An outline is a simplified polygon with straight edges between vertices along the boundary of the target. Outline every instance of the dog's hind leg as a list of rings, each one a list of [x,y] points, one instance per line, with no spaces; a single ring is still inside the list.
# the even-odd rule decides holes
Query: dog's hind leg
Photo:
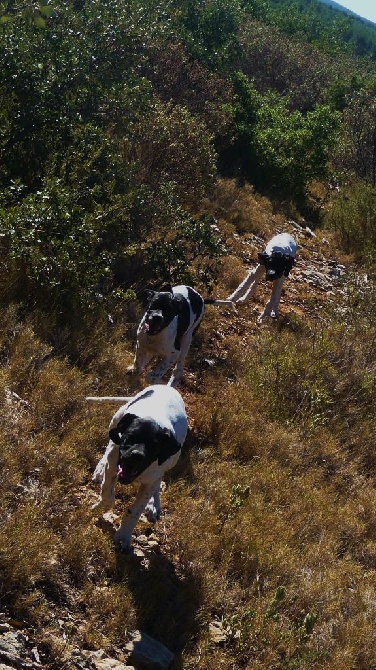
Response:
[[[234,292],[230,295],[228,299],[238,302],[242,303],[248,301],[254,294],[260,281],[264,274],[265,270],[263,265],[259,264],[255,269],[251,271],[245,279]]]
[[[184,374],[184,368],[185,362],[192,340],[193,332],[189,331],[182,337],[181,342],[180,351],[177,359],[176,364],[170,379],[169,378],[168,385],[175,388],[181,380]]]
[[[138,521],[148,502],[151,498],[155,489],[155,483],[150,484],[141,484],[134,502],[132,506],[127,510],[123,516],[119,530],[114,534],[114,542],[121,550],[128,551],[131,549],[132,533]]]

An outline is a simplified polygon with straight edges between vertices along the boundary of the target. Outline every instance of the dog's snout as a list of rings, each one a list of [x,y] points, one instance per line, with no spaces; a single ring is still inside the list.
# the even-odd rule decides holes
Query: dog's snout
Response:
[[[158,334],[164,326],[164,317],[162,311],[158,310],[150,310],[146,313],[145,324],[145,329],[148,334],[152,336]]]
[[[156,322],[154,323],[162,322],[163,320],[163,316],[162,312],[158,311],[153,311],[155,312],[150,312],[147,317],[148,322]]]

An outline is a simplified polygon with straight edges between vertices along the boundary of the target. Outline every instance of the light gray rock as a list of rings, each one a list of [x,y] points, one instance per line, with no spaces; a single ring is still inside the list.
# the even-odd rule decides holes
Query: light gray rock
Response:
[[[21,633],[17,631],[9,630],[0,635],[0,662],[11,667],[24,668],[32,668],[37,666],[27,659],[27,638]]]
[[[137,630],[127,635],[131,638],[126,645],[126,650],[129,655],[129,661],[142,670],[168,670],[172,663],[174,656],[170,650],[162,644],[151,637],[142,631]]]
[[[91,653],[91,659],[93,662],[96,670],[136,670],[135,666],[126,665],[120,661],[112,657],[108,657],[104,651],[102,650],[95,652]]]

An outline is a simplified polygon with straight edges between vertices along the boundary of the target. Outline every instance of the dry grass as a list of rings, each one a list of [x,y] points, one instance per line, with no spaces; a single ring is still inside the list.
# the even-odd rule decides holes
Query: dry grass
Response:
[[[373,291],[361,292],[354,283],[338,314],[331,306],[305,319],[289,318],[274,327],[256,328],[252,304],[244,311],[209,308],[189,356],[187,377],[180,388],[189,412],[190,432],[183,459],[168,479],[162,502],[166,512],[154,530],[160,547],[141,562],[115,553],[109,531],[94,520],[89,510],[96,491],[89,478],[103,448],[113,407],[88,407],[83,398],[94,393],[129,394],[140,382],[123,374],[133,355],[133,342],[119,326],[111,329],[103,324],[80,344],[79,367],[60,357],[35,332],[34,324],[22,322],[13,306],[2,310],[0,332],[0,453],[2,494],[0,504],[0,594],[3,608],[35,638],[47,670],[69,667],[69,649],[73,646],[89,649],[107,648],[114,655],[121,650],[125,631],[139,627],[169,646],[175,654],[174,670],[316,670],[369,670],[376,666],[375,621],[376,556],[374,419],[375,395],[374,371],[375,303]],[[251,192],[227,184],[217,201],[230,238],[232,229],[267,237],[273,224],[271,206]],[[119,516],[133,493],[125,488],[118,490],[115,513]],[[228,261],[218,287],[225,294],[231,287],[232,260]],[[215,643],[210,631],[213,623],[220,627],[224,638]],[[234,237],[234,260],[239,241]],[[241,276],[239,259],[234,272]]]

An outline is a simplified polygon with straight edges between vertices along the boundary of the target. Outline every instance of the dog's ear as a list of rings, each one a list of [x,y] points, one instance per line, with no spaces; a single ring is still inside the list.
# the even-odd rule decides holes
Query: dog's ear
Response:
[[[143,307],[146,308],[147,306],[150,302],[155,294],[155,291],[154,291],[150,289],[144,289],[141,294],[140,299]]]
[[[172,287],[170,283],[168,283],[164,285],[163,286],[160,290],[160,292],[174,293]]]
[[[127,448],[124,453],[120,448],[120,454],[128,463],[133,462],[133,463],[138,462],[145,461],[146,459],[145,449],[145,445],[141,444],[138,444],[131,447]]]
[[[109,437],[115,444],[120,445],[121,443],[122,434],[132,423],[137,416],[129,413],[126,413],[122,418],[117,425],[109,430]]]
[[[173,455],[177,453],[181,448],[181,446],[168,428],[163,428],[160,432],[159,439],[160,437],[160,448],[158,454],[158,464],[160,465]]]
[[[121,441],[121,435],[118,430],[117,428],[111,428],[109,431],[109,437],[115,444],[120,445]]]

